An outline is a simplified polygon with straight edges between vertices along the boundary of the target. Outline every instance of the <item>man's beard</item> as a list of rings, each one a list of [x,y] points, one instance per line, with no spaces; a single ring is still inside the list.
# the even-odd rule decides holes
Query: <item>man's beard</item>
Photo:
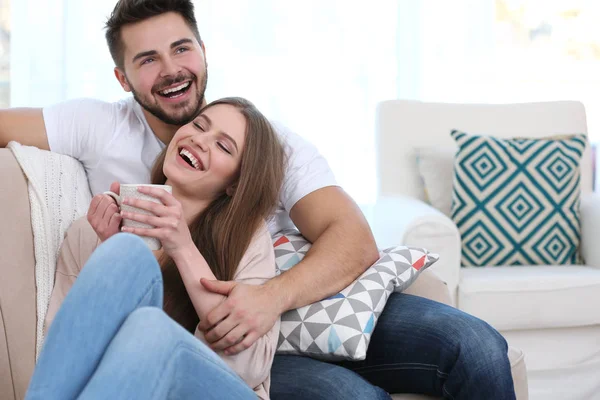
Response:
[[[193,120],[199,113],[202,107],[208,78],[206,68],[201,82],[198,82],[198,79],[192,75],[180,75],[162,83],[160,87],[166,87],[191,79],[192,83],[196,82],[197,88],[197,92],[192,94],[192,97],[185,103],[176,106],[185,111],[188,105],[192,105],[191,109],[179,116],[173,115],[169,115],[159,104],[155,103],[149,98],[139,94],[130,83],[130,86],[134,99],[148,112],[166,124],[181,126],[186,124]],[[154,88],[152,90],[155,94],[159,91]],[[197,104],[193,105],[194,100]]]

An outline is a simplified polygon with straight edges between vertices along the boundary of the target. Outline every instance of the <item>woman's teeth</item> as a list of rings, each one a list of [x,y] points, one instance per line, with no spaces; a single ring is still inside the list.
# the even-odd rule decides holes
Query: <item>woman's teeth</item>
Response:
[[[198,160],[193,156],[193,154],[184,148],[182,148],[179,153],[182,157],[186,161],[197,170],[200,170],[200,164]]]

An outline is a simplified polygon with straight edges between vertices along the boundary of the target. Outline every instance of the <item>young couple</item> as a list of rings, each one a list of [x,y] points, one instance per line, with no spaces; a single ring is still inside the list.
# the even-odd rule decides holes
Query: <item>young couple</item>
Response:
[[[453,399],[515,399],[505,339],[484,322],[451,307],[411,295],[392,294],[374,332],[365,361],[333,364],[299,356],[274,356],[279,317],[285,311],[318,301],[343,289],[377,259],[377,250],[368,225],[356,205],[337,185],[326,162],[310,144],[278,125],[274,129],[252,105],[240,99],[227,99],[206,105],[207,62],[190,0],[120,0],[107,24],[107,42],[116,65],[115,74],[125,91],[132,92],[134,97],[114,104],[91,100],[75,100],[42,109],[10,109],[0,112],[0,147],[13,140],[75,157],[84,164],[94,196],[88,215],[89,225],[79,222],[70,229],[63,245],[49,315],[50,328],[28,392],[29,398],[237,398],[267,397],[284,399],[387,399],[390,393],[423,393]],[[136,202],[132,205],[152,211],[157,216],[120,215],[116,206],[103,192],[115,181],[123,183],[165,182],[173,187],[173,195],[149,189],[163,204]],[[289,271],[275,278],[273,255],[267,229],[271,234],[295,225],[314,246],[303,261]],[[118,232],[121,218],[139,219],[157,228],[129,233],[159,237],[164,247],[154,255],[137,236]]]

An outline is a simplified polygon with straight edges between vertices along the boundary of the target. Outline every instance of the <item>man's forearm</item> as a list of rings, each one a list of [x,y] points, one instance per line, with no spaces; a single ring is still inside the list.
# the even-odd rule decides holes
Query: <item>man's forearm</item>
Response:
[[[345,288],[378,259],[378,251],[373,236],[366,221],[358,223],[354,220],[347,221],[339,220],[331,224],[317,239],[303,260],[291,269],[265,284],[277,293],[282,300],[285,310],[297,308],[316,302],[335,294]]]
[[[42,109],[26,108],[16,108],[0,110],[0,148],[6,147],[9,142],[13,140],[28,146],[34,146],[44,150],[49,150],[49,146]]]

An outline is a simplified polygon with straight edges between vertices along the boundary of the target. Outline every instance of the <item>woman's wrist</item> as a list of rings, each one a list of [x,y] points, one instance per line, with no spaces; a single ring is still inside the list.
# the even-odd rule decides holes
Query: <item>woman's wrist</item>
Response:
[[[190,240],[187,244],[179,248],[171,254],[171,257],[176,264],[178,265],[181,263],[187,262],[193,259],[194,255],[199,255],[199,251],[193,242]]]

